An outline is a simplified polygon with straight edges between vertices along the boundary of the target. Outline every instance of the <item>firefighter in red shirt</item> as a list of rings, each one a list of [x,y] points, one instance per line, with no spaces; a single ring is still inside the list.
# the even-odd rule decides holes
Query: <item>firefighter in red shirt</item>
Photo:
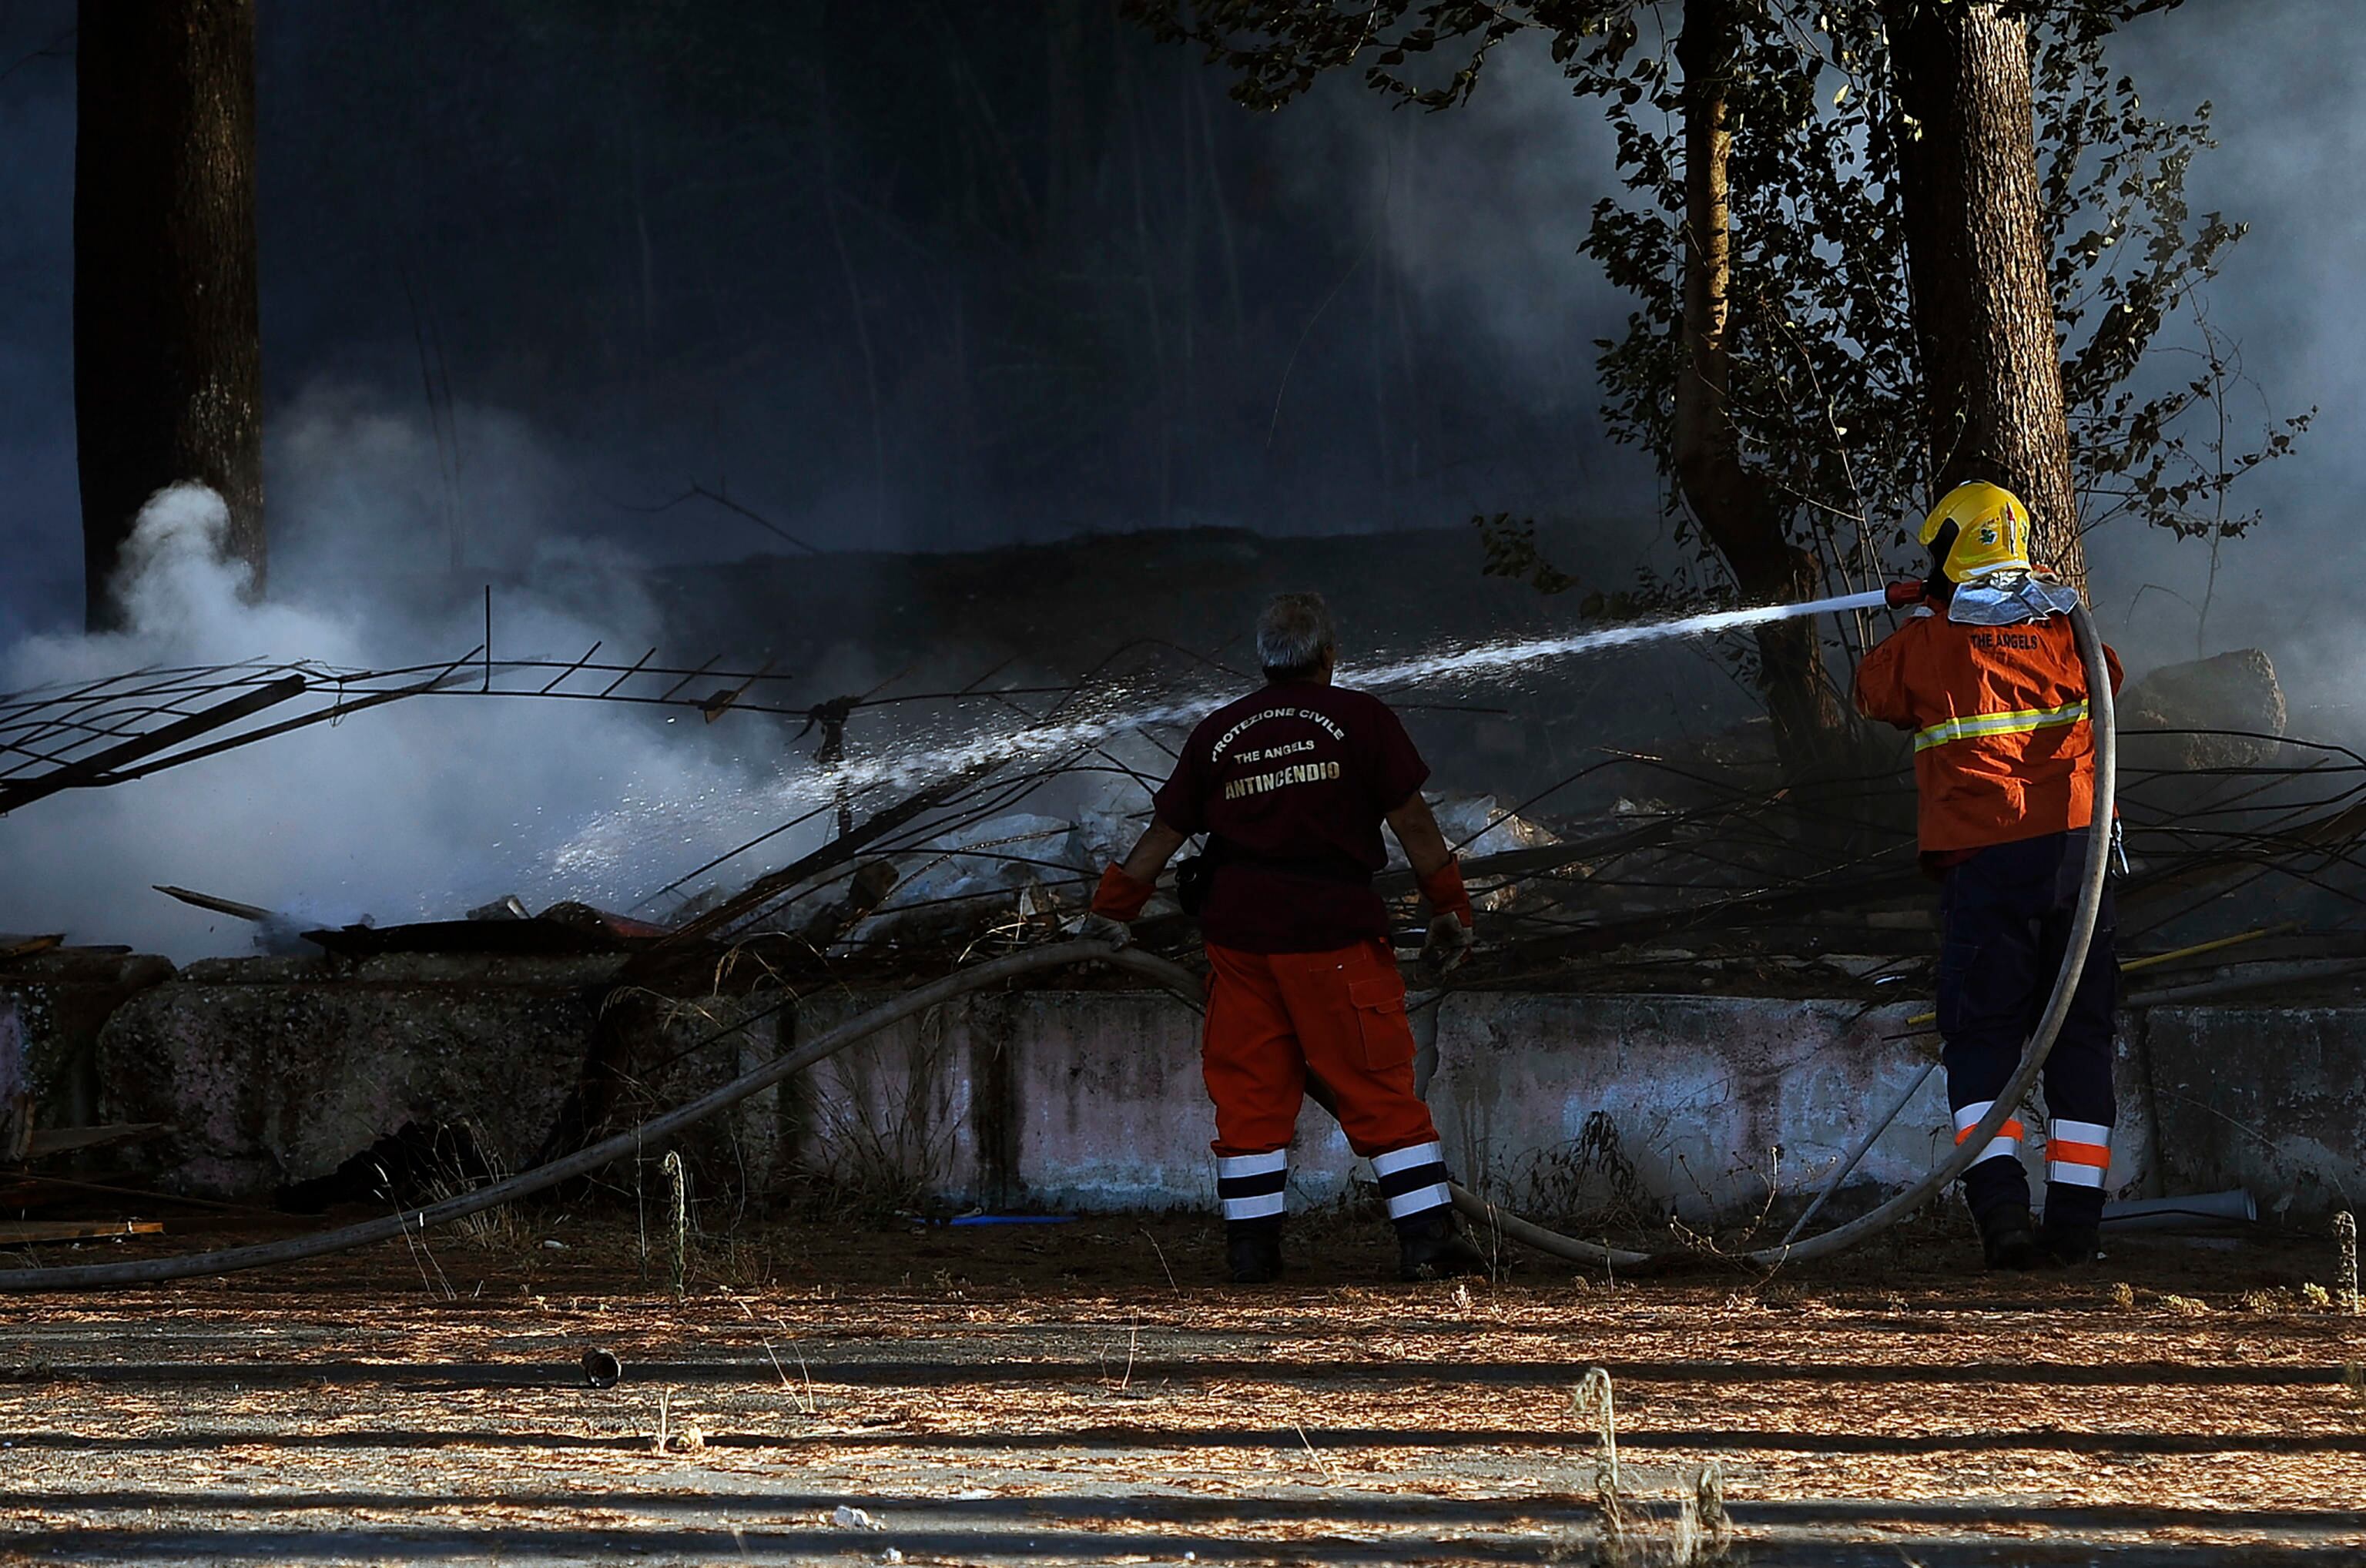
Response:
[[[1216,1111],[1217,1175],[1233,1280],[1262,1284],[1279,1277],[1288,1152],[1310,1072],[1332,1090],[1351,1148],[1369,1160],[1400,1238],[1401,1277],[1419,1280],[1484,1270],[1485,1261],[1456,1224],[1437,1131],[1414,1086],[1414,1048],[1385,908],[1370,880],[1387,863],[1379,830],[1385,820],[1403,847],[1432,911],[1424,958],[1441,971],[1467,954],[1472,910],[1458,865],[1419,790],[1429,772],[1394,714],[1376,697],[1332,685],[1336,632],[1319,595],[1282,594],[1262,615],[1256,640],[1268,685],[1202,719],[1185,744],[1171,779],[1154,796],[1155,819],[1121,864],[1108,867],[1091,908],[1103,921],[1128,922],[1140,915],[1161,869],[1191,835],[1209,835],[1199,866],[1208,876],[1198,909],[1211,968],[1202,1073]]]
[[[1857,673],[1855,703],[1865,716],[1913,731],[1921,862],[1943,884],[1938,1018],[1957,1140],[1968,1136],[2008,1081],[2047,1002],[2066,951],[2091,825],[2094,777],[2084,670],[2067,617],[2076,592],[2029,566],[2029,512],[2011,492],[1989,483],[1959,484],[1929,513],[1920,534],[1934,562],[1922,609],[1865,657]],[[2095,1256],[2114,1111],[2112,1056],[2117,977],[2110,888],[2067,1015],[2045,1067],[2047,1187],[2042,1225],[2033,1227],[2019,1119],[2008,1120],[1962,1181],[1989,1268],[2026,1269],[2040,1261],[2086,1262]],[[2114,692],[2121,669],[2109,656]]]

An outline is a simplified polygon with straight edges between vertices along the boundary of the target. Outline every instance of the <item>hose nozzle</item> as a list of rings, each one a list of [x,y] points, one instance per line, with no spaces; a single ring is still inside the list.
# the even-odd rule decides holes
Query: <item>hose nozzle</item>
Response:
[[[1885,591],[1886,604],[1892,608],[1903,608],[1922,604],[1927,596],[1927,584],[1923,581],[1911,580],[1892,582],[1887,585]]]

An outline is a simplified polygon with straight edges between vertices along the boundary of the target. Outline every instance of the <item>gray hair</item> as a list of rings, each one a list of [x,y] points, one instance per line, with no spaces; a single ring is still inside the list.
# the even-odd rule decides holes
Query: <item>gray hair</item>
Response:
[[[1256,626],[1256,642],[1261,667],[1269,678],[1311,673],[1336,650],[1336,629],[1323,596],[1310,592],[1292,592],[1277,595],[1262,613]]]

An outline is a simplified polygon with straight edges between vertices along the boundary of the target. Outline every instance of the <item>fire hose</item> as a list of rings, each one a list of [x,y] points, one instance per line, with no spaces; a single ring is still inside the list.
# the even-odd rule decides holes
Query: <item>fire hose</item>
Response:
[[[130,1287],[285,1265],[413,1235],[545,1191],[631,1156],[778,1084],[872,1034],[968,993],[1021,976],[1087,962],[1109,964],[1155,981],[1196,1007],[1201,1005],[1201,986],[1183,966],[1151,953],[1096,942],[1073,941],[1021,951],[977,964],[906,992],[700,1097],[634,1127],[530,1169],[430,1204],[312,1235],[202,1252],[114,1263],[0,1270],[0,1293]],[[1921,1180],[1857,1219],[1808,1239],[1728,1257],[1729,1260],[1767,1268],[1838,1253],[1888,1227],[1969,1168],[2034,1084],[2065,1020],[2098,921],[2109,865],[2116,761],[2112,694],[2101,640],[2083,605],[2069,613],[2087,682],[2090,732],[2094,739],[2094,805],[2078,907],[2051,998],[2016,1070],[1981,1121]],[[1506,1239],[1573,1261],[1633,1269],[1694,1256],[1686,1250],[1640,1253],[1570,1237],[1508,1213],[1457,1183],[1451,1191],[1456,1209]],[[717,1039],[791,1007],[796,998],[784,998],[717,1032]]]
[[[2110,867],[2116,789],[2116,740],[2114,702],[2107,656],[2085,605],[2077,604],[2068,613],[2085,678],[2094,761],[2093,800],[2078,903],[2050,998],[2016,1070],[1976,1127],[1961,1134],[1949,1155],[1910,1187],[1856,1219],[1808,1238],[1729,1256],[1730,1260],[1765,1269],[1830,1256],[1857,1245],[1920,1208],[1933,1194],[1958,1179],[1977,1161],[2034,1085],[2067,1019],[2098,922]],[[1504,1235],[1547,1253],[1583,1262],[1628,1268],[1670,1262],[1686,1253],[1636,1254],[1581,1241],[1497,1213],[1485,1201],[1457,1187],[1456,1207],[1475,1219],[1493,1222]],[[1913,603],[1915,595],[1892,592],[1892,604]]]

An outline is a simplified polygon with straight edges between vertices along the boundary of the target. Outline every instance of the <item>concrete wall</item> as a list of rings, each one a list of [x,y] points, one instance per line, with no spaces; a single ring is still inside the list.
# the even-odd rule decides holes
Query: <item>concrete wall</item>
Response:
[[[1212,1116],[1198,1068],[1199,1016],[1166,993],[1033,991],[972,997],[898,1025],[821,1065],[795,1090],[794,1166],[860,1187],[876,1179],[880,1161],[940,1201],[995,1208],[1109,1212],[1213,1205]],[[1332,1202],[1348,1190],[1357,1164],[1335,1122],[1310,1101],[1292,1145],[1291,1187],[1297,1203]],[[883,998],[851,994],[802,1009],[796,1033],[802,1044]],[[1417,1041],[1434,1036],[1436,1012],[1414,1014]]]
[[[164,1122],[174,1131],[152,1154],[159,1180],[191,1194],[249,1196],[324,1172],[404,1122],[467,1122],[494,1165],[515,1170],[532,1162],[578,1086],[620,961],[613,957],[493,959],[402,954],[347,964],[308,959],[207,960],[127,1000],[107,1022],[96,1050],[105,1083],[98,1108],[108,1120]],[[625,1046],[616,1092],[619,1110],[635,1120],[655,1114],[756,1067],[775,1053],[785,1010],[715,1037],[718,1029],[783,998],[759,996],[685,1001],[637,994],[610,1004]],[[704,1184],[767,1190],[780,1179],[778,1095],[765,1095],[685,1139]]]
[[[1761,1207],[1772,1179],[1789,1193],[1816,1185],[1929,1060],[1927,1039],[1906,1036],[1906,1004],[1867,1012],[1845,1003],[1755,998],[1470,993],[1414,1012],[1436,1066],[1427,1095],[1456,1172],[1521,1206],[1570,1214],[1625,1204],[1698,1221]],[[882,1148],[908,1151],[904,1176],[951,1202],[1084,1211],[1203,1206],[1212,1201],[1211,1116],[1197,1071],[1196,1015],[1162,993],[1033,992],[970,999],[900,1027],[819,1068],[806,1086],[799,1160],[837,1174],[855,1173]],[[1858,1201],[1910,1183],[1948,1149],[1953,1130],[1941,1079],[1933,1075],[1857,1171]],[[1360,1169],[1331,1118],[1310,1103],[1291,1151],[1294,1201],[1319,1204],[1346,1193]],[[2155,1188],[2150,1115],[2130,1035],[2119,1041],[2123,1090],[2114,1186],[2140,1193]],[[850,996],[800,1020],[799,1039],[809,1039],[876,999]]]
[[[2247,1187],[2259,1199],[2263,1213],[2308,1215],[2366,1204],[2366,1010],[2352,1008],[2222,1008],[2154,1010],[2147,1021],[2145,1060],[2149,1076],[2139,1085],[2158,1128],[2161,1186],[2176,1192]]]
[[[99,1119],[100,1077],[97,1045],[105,1023],[126,1001],[144,989],[173,978],[174,966],[162,957],[82,949],[62,949],[10,960],[0,974],[0,1041],[6,1041],[13,1064],[0,1072],[20,1079],[36,1102],[38,1126],[87,1126]]]
[[[1936,1042],[1905,1024],[1919,1003],[1867,1010],[1841,1001],[1470,992],[1414,1012],[1436,1066],[1428,1096],[1456,1171],[1525,1207],[1576,1213],[1625,1202],[1699,1221],[1763,1206],[1773,1180],[1791,1201],[1814,1189],[1931,1059]],[[1042,991],[971,998],[901,1026],[822,1066],[799,1088],[783,1164],[847,1179],[888,1154],[906,1180],[947,1202],[1080,1211],[1203,1206],[1212,1201],[1211,1118],[1197,1072],[1196,1015],[1163,994]],[[2265,1209],[2315,1214],[2366,1196],[2366,1009],[2191,1009],[2129,1015],[2114,1045],[2119,1100],[2112,1190],[2120,1197],[2251,1187]],[[1943,1077],[1932,1075],[1857,1169],[1841,1213],[1918,1179],[1952,1145]],[[1319,1204],[1345,1193],[1360,1169],[1331,1119],[1310,1103],[1292,1148],[1293,1201]],[[810,1039],[877,999],[850,995],[801,1014],[797,1038]],[[2023,1157],[2042,1187],[2042,1148],[2033,1137]]]
[[[1921,1004],[1874,1009],[1831,1001],[1700,997],[1478,993],[1450,997],[1440,1010],[1438,1075],[1428,1095],[1458,1168],[1516,1205],[1551,1213],[1583,1213],[1628,1204],[1698,1222],[1765,1205],[1773,1183],[1785,1191],[1813,1190],[1933,1058],[1936,1037],[1913,1033],[1905,1021]],[[1867,1196],[1910,1185],[1950,1150],[1953,1128],[1941,1074],[1930,1076],[1850,1179]],[[2114,1183],[2139,1190],[2150,1180],[2150,1128],[2126,1065],[2131,1041],[2124,1035]],[[2037,1149],[2026,1147],[2024,1158],[2042,1183]]]
[[[1924,1066],[1932,1042],[1906,1029],[1912,1003],[1869,1010],[1832,1000],[1460,992],[1414,1012],[1434,1072],[1428,1095],[1456,1170],[1519,1206],[1563,1215],[1617,1206],[1704,1221],[1809,1191]],[[158,1173],[192,1192],[250,1193],[323,1170],[405,1120],[468,1120],[510,1164],[529,1160],[576,1082],[614,960],[408,960],[336,969],[294,960],[203,964],[125,999],[100,1038],[107,1115],[173,1124]],[[816,1185],[904,1202],[1078,1211],[1203,1206],[1212,1201],[1211,1118],[1198,1073],[1195,1014],[1163,993],[1044,990],[974,996],[903,1022],[754,1100],[696,1141],[706,1179],[763,1196]],[[2186,1009],[2129,1017],[2118,1044],[2121,1103],[2112,1187],[2125,1196],[2252,1186],[2265,1207],[2315,1213],[2366,1194],[2366,1009]],[[724,1007],[641,998],[625,1106],[645,1114],[682,1101],[852,1017],[879,998],[851,993],[802,999],[687,1057],[680,1053],[720,1023],[788,1000],[760,992]],[[1842,1212],[1915,1179],[1949,1147],[1950,1120],[1934,1074],[1861,1167]],[[1293,1148],[1294,1202],[1324,1203],[1348,1191],[1362,1171],[1327,1115],[1309,1105]]]
[[[511,1163],[531,1156],[577,1079],[613,960],[435,962],[407,958],[344,966],[307,959],[214,960],[193,964],[174,980],[134,996],[110,1019],[101,1036],[102,1111],[111,1120],[165,1122],[174,1133],[156,1155],[158,1176],[175,1189],[199,1194],[250,1196],[324,1171],[407,1121],[469,1121],[493,1156]]]

